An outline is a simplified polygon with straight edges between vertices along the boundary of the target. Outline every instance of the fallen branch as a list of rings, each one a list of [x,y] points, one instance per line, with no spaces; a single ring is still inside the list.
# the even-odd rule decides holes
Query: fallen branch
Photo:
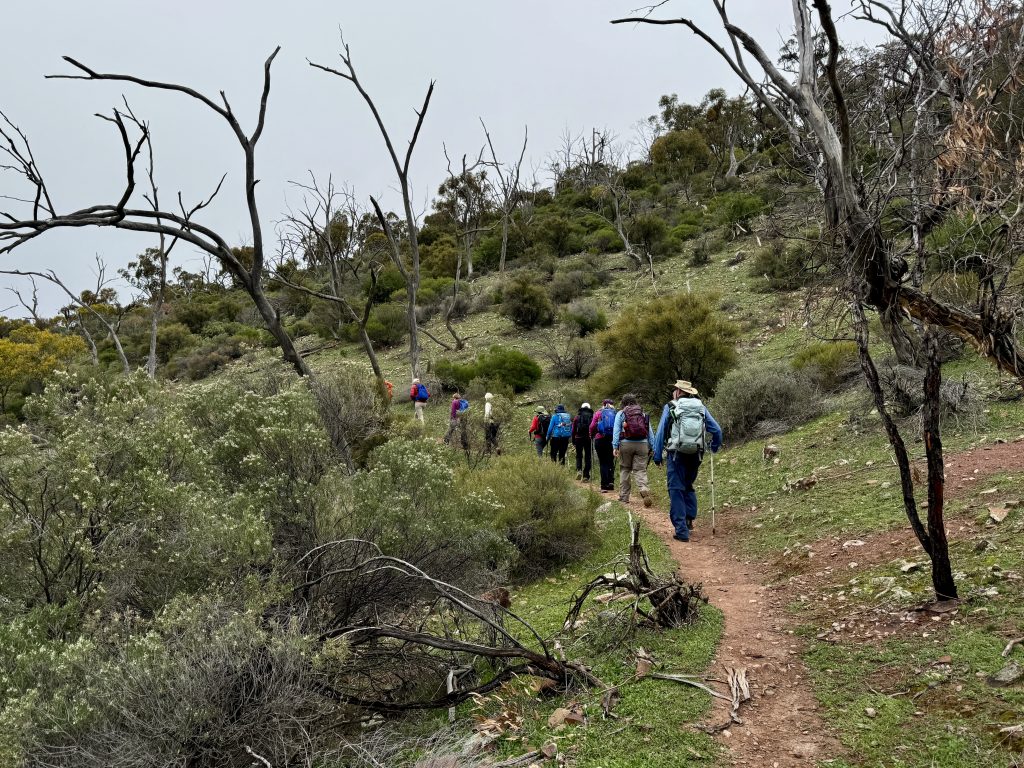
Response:
[[[1024,637],[1020,637],[1011,640],[1006,646],[1002,652],[1002,657],[1005,658],[1009,657],[1010,654],[1015,646],[1022,644],[1024,644]]]
[[[651,673],[646,676],[654,679],[671,681],[690,686],[701,690],[716,698],[731,702],[733,702],[733,698],[720,693],[698,681],[686,676],[657,673]]]
[[[526,766],[545,756],[541,750],[534,750],[530,752],[495,764],[491,768],[513,768],[516,766]]]

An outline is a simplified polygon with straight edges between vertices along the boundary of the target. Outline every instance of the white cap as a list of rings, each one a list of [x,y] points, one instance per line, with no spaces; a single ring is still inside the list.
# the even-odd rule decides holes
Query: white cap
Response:
[[[489,393],[489,392],[485,394],[485,400],[491,400],[494,398],[493,397],[492,393]]]
[[[591,407],[589,403],[584,402],[581,407],[583,408],[590,409]]]

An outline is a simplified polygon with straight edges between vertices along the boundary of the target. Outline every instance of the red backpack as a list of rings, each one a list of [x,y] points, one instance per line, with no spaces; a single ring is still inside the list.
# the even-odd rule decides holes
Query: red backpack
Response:
[[[638,440],[647,439],[649,432],[648,418],[639,405],[632,405],[625,408],[623,412],[624,416],[622,430],[622,438],[628,440]]]

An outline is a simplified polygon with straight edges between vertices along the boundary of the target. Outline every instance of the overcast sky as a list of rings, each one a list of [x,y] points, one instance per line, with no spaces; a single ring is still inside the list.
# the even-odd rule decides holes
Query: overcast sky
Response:
[[[298,199],[288,181],[308,178],[308,170],[353,185],[364,199],[371,193],[396,206],[393,172],[369,111],[350,83],[309,68],[306,59],[338,66],[339,27],[343,28],[361,79],[375,99],[397,143],[405,144],[430,79],[437,80],[436,90],[411,169],[419,208],[428,202],[446,173],[442,141],[454,156],[477,152],[484,141],[478,118],[486,120],[499,153],[507,159],[517,152],[525,124],[530,132],[529,163],[540,170],[565,129],[606,128],[628,141],[638,120],[655,112],[659,95],[672,92],[691,102],[718,85],[737,92],[736,79],[708,48],[682,28],[608,24],[612,18],[628,14],[645,0],[379,0],[372,2],[345,0],[181,0],[165,3],[113,0],[85,3],[74,0],[3,0],[5,33],[0,55],[0,107],[28,134],[59,211],[116,200],[124,184],[120,145],[110,126],[94,117],[127,97],[134,111],[152,125],[160,193],[167,202],[180,190],[187,203],[208,195],[225,171],[229,181],[202,221],[239,244],[251,241],[241,191],[242,157],[227,124],[188,97],[119,84],[44,80],[44,75],[71,71],[60,56],[69,55],[96,69],[187,84],[213,96],[224,89],[247,131],[252,131],[262,79],[262,63],[277,44],[283,47],[275,63],[267,128],[258,150],[259,200],[266,230]],[[4,260],[22,268],[55,268],[76,291],[90,286],[95,253],[116,270],[155,241],[112,230],[71,230],[47,234]],[[731,13],[771,51],[776,51],[791,27],[788,0],[731,0]],[[711,5],[703,0],[676,0],[661,11],[713,22]],[[0,174],[0,195],[17,195],[25,189],[12,174]],[[196,270],[198,255],[180,247],[173,263]],[[44,309],[53,313],[61,299],[48,289]],[[14,302],[5,290],[0,310]],[[12,286],[11,278],[0,276],[0,287]]]

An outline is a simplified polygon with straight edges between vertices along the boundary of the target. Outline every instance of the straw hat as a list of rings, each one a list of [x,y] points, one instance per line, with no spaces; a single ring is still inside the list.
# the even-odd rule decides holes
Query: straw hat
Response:
[[[689,381],[683,380],[677,380],[672,387],[675,389],[681,390],[683,393],[691,395],[697,395],[698,391]]]

